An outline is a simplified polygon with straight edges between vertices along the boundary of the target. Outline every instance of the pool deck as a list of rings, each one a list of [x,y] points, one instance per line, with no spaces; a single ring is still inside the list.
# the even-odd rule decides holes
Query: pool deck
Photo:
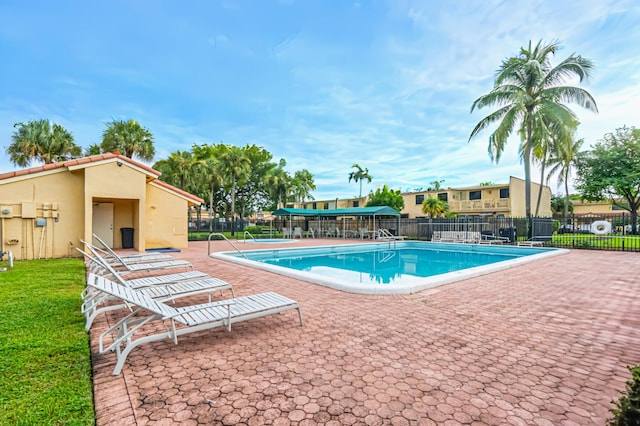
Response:
[[[130,353],[121,375],[113,376],[114,354],[98,355],[97,336],[122,313],[115,311],[98,319],[90,330],[97,425],[155,424],[292,425],[438,425],[442,424],[539,425],[602,425],[609,416],[609,409],[631,375],[625,366],[640,364],[640,254],[581,250],[408,295],[365,295],[348,293],[208,257],[206,242],[196,242],[173,257],[191,261],[195,268],[230,282],[239,296],[271,290],[300,302],[305,323],[301,328],[293,311],[235,324],[229,333],[223,328],[182,337],[177,346],[168,340],[141,346]],[[336,244],[336,240],[304,240],[294,245]],[[231,247],[225,242],[212,242],[212,251],[228,251]],[[275,248],[275,244],[245,244],[246,249]]]

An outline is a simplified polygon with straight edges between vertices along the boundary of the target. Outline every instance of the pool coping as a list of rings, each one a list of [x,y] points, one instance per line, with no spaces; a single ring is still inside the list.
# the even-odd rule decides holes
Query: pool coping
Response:
[[[543,248],[535,247],[535,251],[544,250],[543,252],[522,257],[497,262],[487,265],[479,266],[437,275],[430,277],[420,278],[419,282],[405,283],[367,287],[361,284],[333,277],[328,278],[319,274],[302,271],[252,260],[243,257],[239,257],[232,251],[209,253],[210,257],[239,264],[250,267],[267,271],[350,293],[387,295],[396,294],[411,294],[428,289],[511,268],[527,263],[550,257],[569,253],[569,250],[560,248]],[[467,248],[480,247],[484,249],[492,247],[492,251],[499,251],[501,246],[492,246],[477,244],[439,243],[423,241],[406,241],[391,244],[407,244],[417,243],[449,248],[456,247],[463,247]],[[343,245],[311,246],[306,247],[261,249],[247,250],[252,252],[271,251],[293,251],[305,249],[319,248],[346,247]],[[363,246],[376,247],[388,246],[390,242],[373,242],[361,244],[349,245],[349,249]],[[507,246],[511,249],[527,251],[532,251],[532,247]]]

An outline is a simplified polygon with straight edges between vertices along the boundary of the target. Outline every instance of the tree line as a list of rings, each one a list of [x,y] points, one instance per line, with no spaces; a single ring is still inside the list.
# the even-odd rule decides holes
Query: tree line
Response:
[[[271,210],[285,206],[287,202],[301,202],[313,198],[310,192],[316,189],[313,176],[307,169],[297,171],[292,174],[285,170],[286,160],[273,161],[273,155],[265,149],[255,145],[237,146],[229,144],[211,144],[193,145],[190,151],[176,151],[171,153],[168,158],[157,161],[152,167],[161,172],[160,179],[176,187],[204,199],[206,205],[213,214],[223,217],[245,216],[249,213],[261,210]],[[100,153],[117,152],[125,156],[145,161],[153,160],[155,153],[153,134],[135,120],[114,120],[106,124],[101,142],[93,144],[84,149],[75,143],[72,133],[62,126],[45,119],[16,123],[11,143],[6,151],[13,165],[27,167],[34,162],[47,164]]]

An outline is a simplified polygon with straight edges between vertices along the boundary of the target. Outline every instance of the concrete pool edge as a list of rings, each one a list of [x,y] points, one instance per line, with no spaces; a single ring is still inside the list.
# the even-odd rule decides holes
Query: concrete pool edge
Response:
[[[209,253],[209,257],[234,263],[270,272],[338,290],[352,293],[376,295],[411,294],[428,289],[507,269],[546,258],[569,253],[568,249],[554,248],[547,248],[544,252],[485,265],[423,278],[419,283],[403,284],[396,284],[389,286],[363,287],[362,284],[335,278],[327,278],[321,275],[269,264],[236,256],[237,252],[225,252]],[[378,247],[389,243],[368,243],[364,244],[348,245],[352,248],[358,246]],[[262,249],[250,250],[254,252],[278,250],[279,251],[293,251],[298,249],[286,248],[278,249]],[[479,245],[443,243],[450,247],[458,246],[467,248]],[[343,245],[338,246],[314,246],[305,248],[321,248],[346,247]],[[529,247],[517,247],[520,249],[529,251]],[[420,242],[427,244],[434,244],[430,242]]]

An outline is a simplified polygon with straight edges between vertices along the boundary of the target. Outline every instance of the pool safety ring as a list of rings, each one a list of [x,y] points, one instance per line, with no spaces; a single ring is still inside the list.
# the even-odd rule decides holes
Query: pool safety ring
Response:
[[[612,227],[610,223],[610,222],[602,220],[598,221],[594,221],[591,226],[591,229],[592,233],[599,235],[603,235],[611,233]]]

